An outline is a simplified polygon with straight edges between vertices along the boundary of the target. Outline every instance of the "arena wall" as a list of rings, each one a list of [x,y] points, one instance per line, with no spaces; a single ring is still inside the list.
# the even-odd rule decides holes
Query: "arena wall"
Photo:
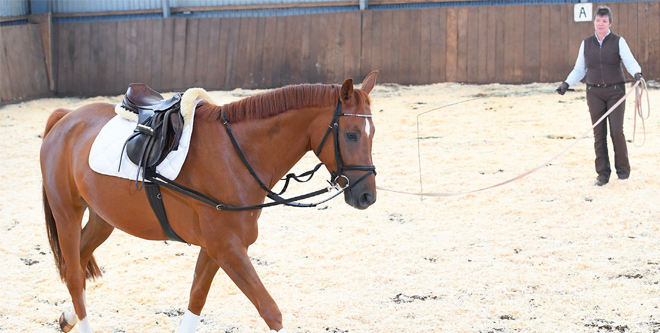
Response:
[[[202,87],[208,90],[242,88],[269,88],[304,82],[339,83],[348,76],[361,81],[371,70],[379,69],[379,82],[406,84],[424,84],[440,82],[491,83],[561,82],[572,69],[581,40],[593,32],[592,22],[573,22],[573,4],[547,4],[541,5],[469,6],[414,9],[349,11],[290,16],[248,17],[170,18],[52,23],[50,34],[39,34],[36,26],[0,27],[0,41],[4,46],[0,53],[0,87],[2,103],[48,92],[48,79],[52,78],[51,90],[62,96],[113,95],[123,93],[130,82],[143,82],[160,91],[178,91],[191,87]],[[609,5],[615,14],[613,31],[625,37],[648,79],[658,79],[660,73],[660,2],[612,2],[593,5]],[[52,53],[53,66],[43,65]]]

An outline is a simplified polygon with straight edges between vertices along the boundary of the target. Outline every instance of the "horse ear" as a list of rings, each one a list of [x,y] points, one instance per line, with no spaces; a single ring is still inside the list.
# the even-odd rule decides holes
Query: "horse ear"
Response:
[[[376,79],[378,72],[378,70],[374,70],[369,74],[367,76],[362,83],[361,90],[362,90],[368,94],[369,94],[371,90],[372,90],[376,83]]]
[[[353,78],[348,78],[350,79],[346,79],[342,85],[340,90],[340,94],[342,101],[346,101],[353,97],[354,88],[353,83]]]

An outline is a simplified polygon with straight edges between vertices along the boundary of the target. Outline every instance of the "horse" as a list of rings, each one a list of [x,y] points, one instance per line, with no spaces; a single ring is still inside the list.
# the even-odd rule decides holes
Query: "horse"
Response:
[[[334,181],[344,189],[344,201],[356,209],[366,209],[376,201],[375,171],[371,154],[375,128],[372,121],[369,94],[376,83],[377,71],[372,71],[364,80],[360,88],[354,88],[352,79],[345,80],[342,85],[308,84],[286,86],[221,106],[202,101],[197,105],[190,148],[183,167],[176,179],[178,183],[232,207],[249,207],[264,204],[267,192],[255,178],[271,189],[307,152],[313,150],[322,164],[334,175]],[[111,234],[115,228],[142,239],[158,241],[167,240],[154,212],[150,209],[147,196],[135,186],[135,181],[95,173],[89,166],[88,160],[92,143],[102,128],[115,114],[113,104],[93,103],[74,110],[56,109],[47,121],[40,153],[45,217],[49,240],[59,274],[71,295],[72,307],[61,314],[59,321],[61,329],[66,332],[79,322],[81,333],[92,333],[85,302],[86,282],[102,275],[93,253]],[[271,332],[285,332],[281,311],[262,283],[248,256],[248,247],[256,241],[258,233],[257,222],[262,209],[222,210],[165,187],[161,193],[171,227],[185,242],[200,247],[188,305],[179,328],[179,333],[191,333],[195,331],[213,279],[220,267],[253,304]],[[230,140],[229,125],[234,138],[252,167],[254,175],[248,169]],[[89,211],[89,219],[83,229],[82,222],[85,210]],[[335,140],[326,140],[331,130]]]

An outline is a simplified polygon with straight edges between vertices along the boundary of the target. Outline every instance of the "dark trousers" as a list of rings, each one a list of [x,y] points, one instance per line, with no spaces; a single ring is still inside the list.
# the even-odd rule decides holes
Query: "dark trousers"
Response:
[[[625,108],[625,102],[623,102],[604,120],[600,124],[594,128],[595,167],[598,174],[598,179],[607,182],[609,179],[611,172],[607,143],[607,125],[609,122],[610,135],[612,139],[615,157],[614,159],[616,171],[619,178],[624,179],[628,178],[630,173],[630,166],[628,157],[627,146],[623,128]],[[587,101],[591,117],[592,124],[602,117],[615,103],[625,95],[625,83],[615,85],[602,88],[591,86],[587,86]]]

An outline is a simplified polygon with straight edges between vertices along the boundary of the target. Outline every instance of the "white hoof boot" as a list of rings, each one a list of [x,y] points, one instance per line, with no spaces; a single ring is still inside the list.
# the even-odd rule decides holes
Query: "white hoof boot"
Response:
[[[68,310],[63,312],[59,319],[59,321],[60,329],[64,332],[70,332],[75,325],[77,324],[78,320],[74,309],[73,306]]]
[[[178,332],[179,333],[194,333],[201,319],[200,315],[196,315],[189,310],[186,310],[186,311],[181,321],[180,328]]]
[[[91,327],[89,321],[87,317],[86,317],[80,321],[80,333],[93,333],[91,329]]]

